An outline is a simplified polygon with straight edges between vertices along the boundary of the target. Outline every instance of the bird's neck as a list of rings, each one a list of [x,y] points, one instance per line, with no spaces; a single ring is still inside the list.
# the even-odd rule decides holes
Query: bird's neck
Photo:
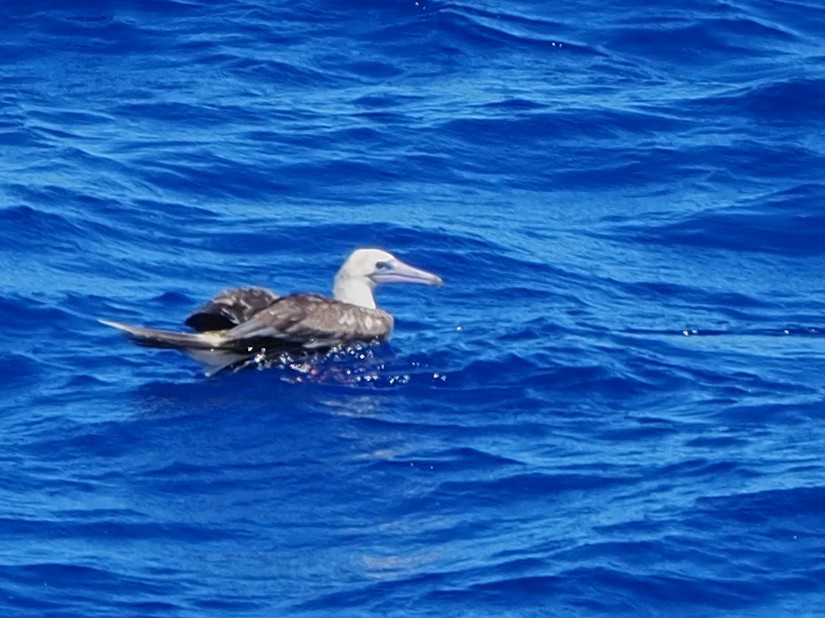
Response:
[[[335,281],[333,295],[336,300],[371,309],[375,309],[376,305],[373,294],[373,290],[374,284],[369,280],[362,279],[343,276],[338,276]]]

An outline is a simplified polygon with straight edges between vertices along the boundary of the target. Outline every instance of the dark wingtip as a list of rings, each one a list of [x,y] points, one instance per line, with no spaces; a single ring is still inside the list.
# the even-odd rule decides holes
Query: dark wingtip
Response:
[[[209,313],[203,313],[199,312],[191,315],[185,320],[185,324],[197,332],[205,332],[229,329],[237,325],[233,320],[221,314]]]

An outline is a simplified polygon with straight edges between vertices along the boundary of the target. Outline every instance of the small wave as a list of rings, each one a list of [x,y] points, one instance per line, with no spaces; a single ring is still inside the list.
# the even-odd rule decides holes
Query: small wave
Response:
[[[817,206],[825,189],[821,184],[805,184],[752,199],[724,208],[715,208],[692,215],[682,221],[658,226],[648,225],[642,227],[632,226],[624,229],[633,233],[638,240],[647,243],[709,247],[736,251],[815,256],[825,254],[825,246],[821,241],[820,230],[825,229],[825,216]]]
[[[825,115],[825,79],[812,77],[795,77],[797,78],[761,80],[755,83],[694,101],[689,105],[712,111],[718,114],[744,114],[764,124],[779,126],[797,125],[801,122],[808,124],[820,125]],[[787,105],[788,101],[798,102],[791,106]]]
[[[454,36],[458,36],[466,44],[482,48],[486,54],[492,48],[505,46],[509,51],[515,46],[540,46],[548,51],[588,53],[592,55],[600,55],[595,49],[563,39],[561,33],[566,33],[568,29],[564,24],[536,16],[529,16],[516,13],[511,6],[507,11],[492,12],[479,7],[454,3],[442,3],[437,6],[440,27],[446,29]]]
[[[71,252],[78,251],[85,233],[81,227],[76,225],[63,215],[47,212],[24,205],[19,205],[0,209],[0,227],[3,241],[0,245],[5,250],[15,249],[21,251],[26,251],[37,246],[42,252],[60,254],[65,251]],[[48,242],[42,242],[48,238]]]
[[[762,56],[775,53],[777,46],[795,42],[796,37],[789,31],[776,24],[769,24],[743,15],[720,18],[703,15],[696,15],[691,18],[672,17],[656,20],[655,25],[644,19],[633,20],[631,25],[609,26],[605,45],[618,53],[642,55],[657,64],[667,61],[683,64],[704,64],[717,62],[721,59],[738,59],[743,56]]]

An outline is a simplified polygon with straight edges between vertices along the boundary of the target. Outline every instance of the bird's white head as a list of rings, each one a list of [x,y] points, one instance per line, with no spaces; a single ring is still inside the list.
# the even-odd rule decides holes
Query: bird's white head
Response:
[[[442,279],[434,274],[408,265],[386,251],[372,248],[356,249],[346,260],[336,275],[334,287],[334,299],[369,308],[376,308],[373,292],[376,285],[386,283],[415,283],[431,285],[442,285]]]

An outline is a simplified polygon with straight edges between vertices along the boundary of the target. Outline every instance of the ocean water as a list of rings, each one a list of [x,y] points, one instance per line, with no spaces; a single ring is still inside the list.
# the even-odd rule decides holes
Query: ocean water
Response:
[[[0,7],[0,616],[232,616],[825,616],[825,180],[825,5],[807,0],[690,0],[686,2],[514,2],[175,0],[43,0]],[[280,291],[327,291],[342,259],[357,246],[380,246],[445,278],[444,288],[386,286],[377,299],[397,317],[392,344],[321,360],[314,379],[282,367],[206,376],[181,354],[135,347],[97,318],[177,329],[188,312],[221,288],[243,284],[265,285]]]

